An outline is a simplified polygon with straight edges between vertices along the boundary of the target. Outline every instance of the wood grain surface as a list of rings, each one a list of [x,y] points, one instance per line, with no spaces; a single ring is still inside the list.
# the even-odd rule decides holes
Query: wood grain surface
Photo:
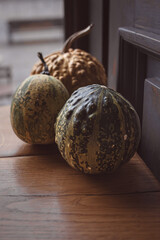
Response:
[[[61,158],[60,154],[53,154],[55,155],[43,156],[30,156],[24,157],[2,158],[0,160],[0,195],[46,195],[55,195],[59,194],[63,195],[72,194],[91,194],[96,195],[136,193],[140,192],[156,191],[160,191],[160,185],[146,166],[137,155],[116,172],[110,175],[87,175],[79,172],[73,169]]]
[[[1,197],[2,206],[1,215],[1,239],[5,240],[14,239],[88,239],[140,239],[138,240],[147,239],[159,239],[159,216],[160,208],[159,203],[160,193],[143,193],[141,194],[126,195],[112,196],[114,195],[104,196],[71,195],[57,196],[18,196],[13,197],[7,196]]]
[[[0,151],[0,240],[45,240],[60,239],[95,240],[99,239],[120,240],[151,240],[149,239],[159,240],[160,232],[160,185],[147,167],[137,154],[127,163],[116,172],[110,175],[85,175],[71,168],[60,155],[57,149],[51,148],[49,152],[46,145],[42,150],[42,146],[33,147],[18,140],[14,134],[9,124],[9,107],[4,107],[0,109],[0,133],[4,136]]]

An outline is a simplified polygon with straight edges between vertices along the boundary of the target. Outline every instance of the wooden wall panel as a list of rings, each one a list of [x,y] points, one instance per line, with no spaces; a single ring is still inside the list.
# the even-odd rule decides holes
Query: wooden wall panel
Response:
[[[141,157],[142,156],[146,163],[153,172],[158,179],[160,180],[160,147],[159,149],[160,143],[160,78],[152,78],[150,79],[146,79],[145,83],[144,92],[144,102],[143,111],[142,138],[140,148]]]
[[[108,67],[108,71],[109,87],[111,87],[114,89],[118,88],[117,87],[118,68],[118,64],[119,44],[119,36],[118,29],[119,27],[128,26],[133,26],[134,24],[134,1],[132,0],[120,0],[122,1],[117,0],[114,0],[110,1],[110,6],[109,25],[109,57],[108,55],[109,60]]]
[[[137,28],[143,29],[143,30],[158,34],[160,34],[160,1],[158,0],[135,0],[135,21],[134,26]]]
[[[96,1],[98,0],[90,0],[91,4],[90,5],[90,22],[94,24],[94,26],[90,34],[90,49],[89,49],[92,55],[96,57],[101,63],[102,61],[102,26],[102,9],[103,5],[102,4],[102,0]]]

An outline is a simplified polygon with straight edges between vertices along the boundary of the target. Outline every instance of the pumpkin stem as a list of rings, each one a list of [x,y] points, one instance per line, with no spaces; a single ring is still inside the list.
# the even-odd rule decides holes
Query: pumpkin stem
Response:
[[[64,45],[64,47],[62,51],[62,53],[66,53],[71,46],[73,42],[79,38],[80,38],[88,34],[93,26],[95,25],[91,24],[88,26],[88,27],[73,34],[67,39]]]
[[[41,52],[38,52],[37,54],[42,63],[44,67],[44,70],[40,73],[43,74],[50,75],[50,71],[49,73],[48,67],[45,61]]]

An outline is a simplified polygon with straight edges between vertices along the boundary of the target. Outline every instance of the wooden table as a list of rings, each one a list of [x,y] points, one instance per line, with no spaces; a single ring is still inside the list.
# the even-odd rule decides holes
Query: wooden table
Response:
[[[1,107],[0,110],[0,240],[36,240],[70,239],[81,240],[85,239],[130,240],[141,240],[145,239],[160,240],[160,185],[138,155],[134,155],[133,159],[112,175],[90,176],[82,174],[74,170],[63,160],[58,151],[56,145],[44,146],[34,146],[24,143],[16,137],[11,128],[9,118],[9,107]]]

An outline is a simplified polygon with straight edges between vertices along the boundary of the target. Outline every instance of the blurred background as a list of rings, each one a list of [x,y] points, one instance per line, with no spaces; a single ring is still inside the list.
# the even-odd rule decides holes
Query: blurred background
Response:
[[[63,0],[0,0],[0,105],[6,105],[10,104],[11,100],[11,96],[18,86],[25,78],[29,76],[31,71],[32,67],[37,60],[38,62],[37,54],[38,50],[42,52],[44,56],[56,51],[62,49],[64,40],[64,7]]]

